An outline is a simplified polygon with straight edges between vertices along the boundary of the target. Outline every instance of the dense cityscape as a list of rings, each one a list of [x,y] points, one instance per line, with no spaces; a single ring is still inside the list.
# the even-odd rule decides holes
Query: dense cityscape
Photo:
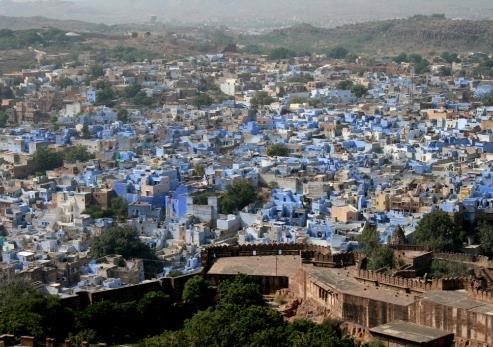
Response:
[[[43,28],[41,32],[0,29],[0,346],[88,346],[92,345],[181,346],[492,346],[493,342],[493,51],[443,50],[368,55],[339,44],[321,52],[302,52],[286,47],[252,47],[228,41],[215,51],[199,52],[188,47],[178,54],[181,37],[174,35],[174,54],[120,46],[89,49],[101,35]],[[124,40],[160,40],[155,32],[133,30]],[[22,49],[32,57],[27,67],[8,56]],[[52,54],[66,40],[75,40],[73,54]],[[429,20],[445,20],[437,14]]]

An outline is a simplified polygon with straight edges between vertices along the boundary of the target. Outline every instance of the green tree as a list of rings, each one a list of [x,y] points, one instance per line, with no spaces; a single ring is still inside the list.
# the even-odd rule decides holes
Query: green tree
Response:
[[[255,202],[257,198],[256,189],[246,180],[236,180],[233,184],[228,186],[224,195],[221,200],[221,211],[226,214],[233,213],[238,210],[240,210],[251,203]]]
[[[102,341],[115,342],[122,342],[131,338],[130,333],[130,328],[132,332],[138,326],[137,313],[135,302],[122,304],[108,300],[94,303],[87,307],[79,314],[78,319],[79,329],[83,331],[90,332],[98,339]]]
[[[115,216],[116,216],[121,220],[125,220],[128,216],[128,205],[124,199],[120,197],[116,197],[116,198],[111,199],[111,208],[114,212]]]
[[[52,170],[61,167],[63,164],[63,160],[64,156],[62,152],[58,152],[49,149],[45,147],[40,147],[34,154],[32,159],[33,163],[33,168],[35,172],[45,172],[48,170]]]
[[[7,86],[1,85],[0,86],[0,99],[12,99],[15,97],[13,92],[11,88]]]
[[[6,127],[8,118],[6,113],[0,110],[0,128],[4,128]]]
[[[363,347],[385,347],[385,344],[378,340],[374,339],[364,344]]]
[[[395,62],[399,64],[405,62],[409,61],[408,60],[407,54],[406,53],[402,53],[400,54],[396,57],[394,59]]]
[[[306,83],[314,80],[313,76],[308,73],[301,73],[301,74],[290,77],[289,77],[287,81],[290,83]]]
[[[65,337],[67,332],[73,328],[74,322],[74,313],[63,305],[57,297],[43,294],[32,289],[28,283],[23,281],[15,281],[2,284],[0,288],[0,331],[18,336],[26,335],[35,337],[39,339],[50,337],[61,339]]]
[[[193,169],[194,171],[194,175],[197,176],[204,176],[205,172],[205,167],[202,165],[195,165]]]
[[[360,247],[367,257],[368,261],[368,270],[377,270],[382,268],[387,267],[391,268],[394,263],[394,255],[392,250],[387,246],[383,246],[380,241],[380,235],[377,229],[374,227],[368,226],[370,227],[365,227],[361,234],[359,235],[358,240]]]
[[[349,52],[346,48],[339,46],[338,46],[329,50],[328,55],[329,58],[336,59],[343,59],[347,56]]]
[[[90,139],[91,137],[91,133],[87,124],[84,124],[81,131],[81,137],[84,139]]]
[[[139,344],[140,347],[180,347],[191,346],[188,341],[188,337],[183,329],[178,331],[166,331],[158,336],[151,337],[146,339]]]
[[[191,304],[198,308],[202,308],[206,307],[211,300],[211,296],[212,292],[210,284],[204,277],[200,276],[196,276],[186,281],[182,295],[183,302],[184,301]]]
[[[125,92],[124,93],[126,98],[131,99],[135,97],[141,90],[141,89],[140,85],[136,84],[132,84],[125,88]]]
[[[136,309],[141,321],[145,322],[147,323],[141,325],[142,329],[141,334],[145,336],[151,334],[156,334],[161,332],[165,327],[170,326],[170,322],[174,319],[169,314],[172,310],[172,303],[170,297],[164,293],[160,292],[149,292],[144,295],[137,303]]]
[[[170,271],[167,275],[167,277],[173,277],[171,278],[183,276],[183,272],[177,269],[174,269]]]
[[[104,74],[104,70],[102,66],[100,65],[91,65],[89,69],[89,75],[94,79],[96,79],[103,76]]]
[[[118,121],[125,123],[128,123],[129,119],[129,114],[127,110],[125,109],[119,109],[117,113],[117,117]]]
[[[86,341],[93,343],[104,341],[109,344],[113,345],[133,342],[145,337],[159,333],[166,329],[174,327],[175,322],[181,318],[176,315],[169,296],[161,292],[152,291],[145,294],[139,299],[135,301],[126,301],[122,302],[114,300],[107,300],[95,302],[77,313],[76,328],[73,332],[71,340],[75,343],[80,343],[80,341]]]
[[[282,47],[278,48],[276,48],[271,51],[269,55],[270,60],[275,60],[288,59],[296,56],[296,52],[293,51],[289,49]]]
[[[338,322],[326,321],[320,325],[307,320],[298,320],[287,326],[285,329],[289,335],[287,339],[288,346],[299,347],[305,346],[342,347],[350,347],[354,346],[354,342],[349,337],[342,337]]]
[[[300,104],[309,103],[310,99],[311,98],[306,97],[296,96],[295,97],[291,97],[289,103],[292,104]]]
[[[358,55],[350,53],[344,58],[345,62],[350,63],[355,63],[358,58]]]
[[[262,295],[259,290],[258,286],[254,283],[245,275],[237,275],[234,280],[221,282],[218,289],[220,305],[234,305],[242,307],[246,307],[254,305],[260,306],[265,305],[265,302]]]
[[[102,89],[98,90],[96,94],[96,103],[97,105],[101,105],[112,106],[113,104],[113,100],[115,97],[113,90],[111,86],[105,85]]]
[[[60,87],[60,88],[65,89],[68,87],[73,85],[75,83],[69,78],[60,78],[62,79],[58,80],[56,84]]]
[[[0,311],[7,305],[21,298],[26,298],[31,296],[36,293],[36,291],[29,281],[22,279],[17,279],[10,281],[4,281],[0,282]]]
[[[423,216],[419,222],[413,235],[414,239],[416,243],[426,245],[437,251],[456,251],[461,249],[463,240],[463,237],[461,232],[447,213],[440,210],[436,210]]]
[[[430,63],[425,59],[418,55],[411,55],[410,58],[412,64],[413,62],[416,74],[422,74],[429,71],[429,67]]]
[[[450,64],[455,63],[453,62],[457,63],[461,62],[461,59],[459,58],[457,53],[444,52],[441,54],[441,58],[445,61]]]
[[[208,198],[215,195],[215,193],[206,191],[204,192],[199,193],[193,197],[193,203],[197,205],[207,205],[208,203]]]
[[[475,76],[477,76],[481,78],[489,78],[493,77],[493,59],[486,59],[482,61],[481,61],[474,71]]]
[[[478,234],[481,247],[481,250],[483,254],[488,256],[491,257],[493,256],[493,225],[492,225],[485,222],[479,226],[478,230]]]
[[[431,276],[437,278],[463,277],[470,276],[471,272],[466,265],[460,262],[456,262],[444,260],[434,259],[431,266]]]
[[[358,241],[361,249],[366,255],[370,255],[374,250],[380,246],[380,235],[378,231],[375,227],[368,226],[363,229],[362,233],[358,237]]]
[[[341,90],[351,90],[354,84],[351,80],[343,80],[338,83],[336,87]]]
[[[70,148],[64,152],[64,160],[69,163],[74,163],[78,161],[83,162],[85,162],[89,160],[94,158],[94,155],[88,152],[86,147],[81,145],[79,145]]]
[[[368,260],[368,270],[376,270],[387,267],[388,268],[392,268],[394,264],[394,254],[392,250],[387,246],[379,246],[372,251]]]
[[[429,67],[430,63],[420,55],[418,54],[414,54],[408,55],[404,53],[401,53],[401,54],[393,59],[397,63],[402,63],[404,62],[409,63],[413,65],[417,74],[421,74],[426,72],[429,71]]]
[[[99,206],[95,205],[91,205],[93,206],[88,206],[83,212],[83,214],[86,214],[92,216],[90,217],[94,219],[109,218],[113,218],[115,214],[115,212],[111,209],[104,209]]]
[[[259,347],[273,346],[284,347],[320,346],[329,347],[349,347],[355,345],[350,338],[343,338],[338,324],[331,322],[326,322],[320,325],[303,320],[292,323],[285,322],[280,313],[265,305],[257,286],[253,284],[244,276],[239,276],[233,280],[221,283],[218,306],[199,312],[186,322],[183,329],[173,332],[168,331],[159,336],[144,340],[141,346],[146,347],[171,346],[175,347],[218,346],[238,347],[242,346]]]
[[[261,106],[270,105],[273,101],[274,103],[274,99],[268,95],[268,93],[264,91],[259,91],[261,92],[257,92],[254,97],[251,98],[250,102],[252,106]]]
[[[109,255],[120,255],[127,259],[137,258],[144,260],[144,264],[146,275],[151,277],[162,271],[162,265],[154,252],[145,244],[140,240],[135,229],[130,227],[120,227],[112,227],[102,232],[101,235],[92,240],[90,255],[94,258],[100,258]]]
[[[289,155],[289,148],[284,144],[274,144],[267,149],[267,155],[270,156],[278,156],[285,157]]]
[[[491,93],[491,94],[487,96],[487,97],[482,100],[482,103],[486,106],[493,106],[493,93]]]
[[[203,107],[210,106],[212,103],[213,105],[213,100],[208,94],[204,93],[202,94],[200,94],[194,98],[193,103],[194,106],[199,109]]]
[[[132,102],[136,105],[141,106],[151,106],[153,102],[152,98],[147,96],[147,95],[144,91],[140,91],[136,96],[132,98]]]
[[[452,75],[452,71],[450,67],[442,66],[441,68],[440,66],[439,75],[442,76],[450,76]]]
[[[351,92],[358,98],[360,98],[366,95],[368,91],[368,89],[364,86],[360,84],[357,84],[351,87]]]

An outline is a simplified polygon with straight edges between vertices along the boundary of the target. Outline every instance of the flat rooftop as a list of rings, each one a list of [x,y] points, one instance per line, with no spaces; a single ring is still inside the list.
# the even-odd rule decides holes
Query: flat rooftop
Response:
[[[292,256],[283,255],[279,256],[259,256],[227,257],[218,259],[207,273],[210,274],[235,275],[239,273],[254,276],[280,276],[291,277],[301,266],[301,260],[300,256]]]
[[[428,343],[453,334],[453,333],[428,327],[418,325],[413,323],[402,321],[395,321],[376,327],[370,329],[370,332],[378,335],[382,335],[391,337],[406,341],[420,344],[424,343]]]
[[[407,257],[411,258],[415,258],[423,255],[433,253],[428,251],[410,250],[398,250],[397,252],[406,256]]]
[[[487,313],[493,315],[493,305],[488,303],[477,301],[469,297],[465,290],[449,291],[440,291],[430,291],[422,294],[421,297],[426,300],[438,303],[442,305],[469,310],[474,310],[480,312]]]
[[[351,270],[343,269],[316,267],[307,264],[303,266],[303,268],[311,278],[317,282],[322,287],[325,285],[338,291],[344,294],[356,296],[389,303],[401,306],[409,306],[415,302],[415,295],[401,292],[383,287],[376,287],[370,284],[360,282],[354,278],[354,274]]]

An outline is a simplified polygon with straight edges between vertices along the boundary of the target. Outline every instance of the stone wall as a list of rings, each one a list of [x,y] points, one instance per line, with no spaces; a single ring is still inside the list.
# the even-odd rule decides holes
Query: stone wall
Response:
[[[401,320],[408,321],[413,309],[411,306],[381,301],[355,295],[348,294],[344,293],[342,300],[343,301],[342,312],[342,320],[353,322],[363,326],[372,328],[373,327],[397,320]]]
[[[234,246],[220,245],[207,247],[202,251],[201,256],[202,265],[205,269],[209,269],[214,263],[216,259],[226,257],[253,256],[282,255],[301,255],[305,263],[310,262],[317,266],[336,267],[350,266],[355,264],[355,257],[353,253],[337,254],[332,254],[330,248],[321,246],[296,243],[297,244],[279,244],[274,243],[270,244],[250,245],[252,244]]]
[[[372,327],[395,320],[409,320],[409,317],[414,315],[414,310],[413,305],[409,305],[379,301],[380,300],[341,292],[337,289],[313,277],[301,268],[295,275],[290,278],[289,287],[293,294],[304,300],[309,300],[316,303],[326,310],[328,316],[341,319],[367,327]]]
[[[471,255],[460,253],[440,253],[434,252],[434,259],[448,260],[448,261],[468,263],[473,266],[478,267],[489,268],[493,269],[493,262],[488,257],[479,255]]]
[[[368,341],[370,341],[372,338],[371,334],[368,328],[365,327],[355,323],[349,322],[343,322],[340,327],[343,333],[354,338],[356,343],[360,343]]]
[[[486,303],[493,304],[493,292],[479,289],[471,288],[473,287],[469,287],[467,288],[468,294],[472,299]]]
[[[265,185],[268,185],[273,182],[276,182],[281,189],[289,189],[298,194],[303,194],[303,186],[299,178],[295,177],[283,177],[277,176],[273,174],[267,173],[263,173],[259,175],[260,182]]]
[[[324,254],[319,252],[315,252],[312,262],[314,266],[325,267],[341,267],[353,265],[355,264],[355,257],[353,253],[346,253],[328,254]]]
[[[458,290],[467,288],[471,280],[467,278],[457,278],[435,279],[429,280],[398,277],[365,270],[359,270],[356,279],[365,282],[371,282],[378,286],[385,286],[404,291],[408,293],[412,292],[417,293],[422,293],[433,290]]]
[[[288,277],[282,276],[263,276],[249,275],[248,278],[258,286],[263,295],[270,295],[275,293],[279,290],[289,288],[289,281]],[[206,278],[215,285],[227,280],[233,280],[237,275],[223,274],[207,274]]]
[[[493,269],[493,261],[488,258],[489,257],[478,255],[471,255],[463,253],[453,253],[437,252],[433,252],[433,258],[438,259],[447,260],[457,262],[469,263],[471,265],[478,267],[489,268]],[[389,245],[392,249],[400,251],[421,251],[425,252],[430,251],[430,248],[426,246],[416,245]]]
[[[108,300],[119,302],[133,301],[140,298],[149,292],[156,291],[161,291],[169,295],[174,300],[180,300],[184,285],[189,279],[197,275],[198,274],[194,274],[171,278],[164,278],[134,285],[94,292],[88,291],[80,291],[75,295],[67,297],[61,299],[64,305],[77,309],[82,309],[91,304],[97,302]]]
[[[445,304],[441,304],[421,298],[415,305],[416,314],[413,321],[414,323],[454,333],[457,339],[461,339],[475,341],[482,343],[493,344],[493,316],[487,311],[480,307],[477,309],[469,303],[465,303],[465,305],[460,305],[449,306]]]

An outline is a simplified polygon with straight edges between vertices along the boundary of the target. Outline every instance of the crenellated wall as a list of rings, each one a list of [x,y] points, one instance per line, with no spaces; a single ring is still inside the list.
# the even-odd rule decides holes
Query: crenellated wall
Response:
[[[468,294],[472,299],[486,303],[493,304],[493,291],[489,291],[478,289],[476,289],[472,287],[468,287],[467,290]]]
[[[357,343],[362,343],[371,340],[372,338],[371,334],[368,328],[365,327],[351,322],[343,322],[340,326],[341,329],[343,333],[354,338],[355,339]]]
[[[232,246],[224,245],[218,245],[210,246],[202,250],[201,256],[202,266],[207,270],[211,267],[218,258],[248,256],[288,255],[300,255],[305,263],[312,263],[316,266],[327,267],[341,267],[355,265],[355,257],[353,253],[342,253],[332,254],[330,248],[316,245],[300,244],[281,244],[271,243],[273,244],[243,245]]]
[[[436,278],[429,280],[398,277],[366,270],[359,270],[356,279],[365,282],[371,282],[379,286],[386,286],[401,290],[408,292],[422,293],[433,290],[458,290],[467,288],[471,280],[468,278],[452,278],[436,279]]]

